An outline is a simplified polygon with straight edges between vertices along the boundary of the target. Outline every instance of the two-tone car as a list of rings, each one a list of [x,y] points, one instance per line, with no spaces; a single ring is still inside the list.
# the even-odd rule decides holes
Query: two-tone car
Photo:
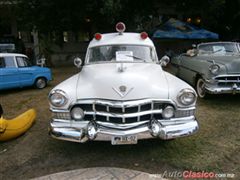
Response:
[[[176,57],[172,58],[171,63],[171,71],[180,78],[187,82],[196,88],[197,93],[200,98],[204,98],[209,94],[224,94],[229,93],[231,94],[240,93],[240,48],[239,43],[235,42],[210,42],[208,43],[202,43],[198,45],[196,49],[192,49]]]
[[[12,53],[0,53],[0,90],[14,88],[19,88],[29,86],[34,86],[39,89],[45,88],[50,80],[52,80],[51,70],[50,69],[45,67],[33,66],[26,55],[22,54]]]
[[[79,69],[79,73],[69,78],[53,88],[49,95],[50,109],[53,115],[50,124],[49,132],[52,137],[63,140],[79,142],[84,142],[92,140],[97,141],[110,141],[113,145],[118,144],[134,144],[141,139],[145,139],[156,138],[166,140],[191,135],[198,131],[199,126],[195,116],[196,104],[197,95],[192,87],[178,78],[162,70],[161,64],[168,58],[164,58],[159,62],[153,42],[148,37],[147,33],[126,33],[124,24],[119,22],[116,26],[117,32],[104,34],[97,33],[89,44],[84,62],[79,58],[74,59],[74,63]]]

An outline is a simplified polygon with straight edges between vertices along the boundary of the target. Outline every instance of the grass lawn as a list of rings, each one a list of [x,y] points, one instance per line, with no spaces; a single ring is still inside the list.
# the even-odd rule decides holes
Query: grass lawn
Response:
[[[216,173],[234,173],[236,178],[239,179],[240,165],[240,95],[223,95],[213,96],[206,100],[198,100],[197,105],[197,118],[200,124],[200,130],[196,135],[171,141],[150,140],[140,141],[137,145],[115,146],[110,145],[110,142],[91,142],[83,144],[69,142],[56,140],[48,136],[47,130],[51,114],[48,109],[48,105],[47,96],[49,92],[56,84],[69,77],[78,71],[74,68],[59,68],[53,70],[54,79],[48,87],[42,90],[31,88],[17,89],[0,92],[0,101],[5,111],[5,118],[10,119],[32,107],[37,110],[37,118],[36,122],[30,130],[22,136],[14,140],[7,142],[0,142],[0,179],[23,179],[35,177],[66,170],[89,167],[119,167],[140,170],[156,174],[166,171],[182,171],[186,170],[199,171],[212,171]]]

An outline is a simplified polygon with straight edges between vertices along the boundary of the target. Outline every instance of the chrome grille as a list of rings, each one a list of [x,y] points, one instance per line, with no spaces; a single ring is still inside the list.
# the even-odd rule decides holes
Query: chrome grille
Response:
[[[97,100],[81,100],[81,101],[73,106],[73,107],[77,106],[82,108],[84,111],[85,115],[84,119],[87,120],[94,120],[103,122],[122,123],[131,123],[149,120],[154,118],[157,119],[162,119],[162,109],[168,105],[170,105],[175,106],[170,102],[166,101],[150,100],[139,100],[119,102],[119,101]]]
[[[53,112],[52,117],[55,119],[60,119],[71,120],[71,116],[69,112]]]
[[[240,75],[234,76],[234,75],[232,76],[220,76],[215,78],[216,81],[217,79],[218,85],[226,86],[235,84],[239,86],[240,86]]]

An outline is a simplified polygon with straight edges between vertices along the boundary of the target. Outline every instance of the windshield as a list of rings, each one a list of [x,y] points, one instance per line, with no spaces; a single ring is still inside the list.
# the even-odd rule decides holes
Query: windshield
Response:
[[[147,46],[129,45],[107,45],[105,46],[101,46],[90,48],[87,60],[87,63],[91,63],[104,62],[108,61],[111,62],[123,62],[121,61],[128,62],[151,62],[156,61],[156,56],[155,52],[152,48]]]
[[[198,49],[199,51],[199,55],[210,55],[208,54],[219,56],[219,55],[222,56],[232,55],[240,52],[239,51],[239,50],[236,44],[237,43],[212,43],[210,44],[205,44],[199,45]]]

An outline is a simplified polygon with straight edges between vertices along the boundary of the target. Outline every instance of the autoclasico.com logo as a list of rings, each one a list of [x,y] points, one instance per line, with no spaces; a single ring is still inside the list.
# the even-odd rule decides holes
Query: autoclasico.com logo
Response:
[[[175,178],[192,179],[211,179],[218,178],[216,179],[223,178],[235,178],[235,174],[231,173],[219,173],[204,171],[196,171],[187,170],[183,171],[164,171],[163,174],[151,174],[151,176],[157,178],[155,177],[168,178]]]

